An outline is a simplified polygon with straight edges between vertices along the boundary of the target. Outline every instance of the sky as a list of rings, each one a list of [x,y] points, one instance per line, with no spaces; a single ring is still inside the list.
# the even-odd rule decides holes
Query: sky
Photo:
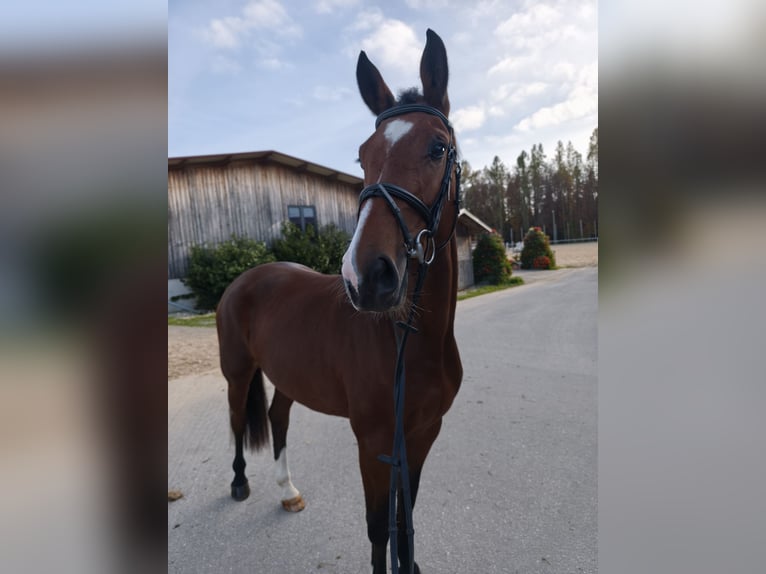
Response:
[[[546,2],[511,0],[414,0],[375,2],[364,0],[225,0],[216,2],[170,0],[168,10],[168,156],[178,156],[274,150],[355,175],[363,174],[356,161],[358,147],[374,130],[374,117],[360,98],[354,72],[360,50],[364,50],[394,92],[420,85],[419,64],[429,27],[439,34],[446,46],[450,71],[448,93],[460,151],[474,170],[489,165],[496,155],[510,168],[520,152],[540,142],[550,158],[558,141],[570,142],[585,156],[591,132],[598,126],[598,4],[592,0],[553,0]]]

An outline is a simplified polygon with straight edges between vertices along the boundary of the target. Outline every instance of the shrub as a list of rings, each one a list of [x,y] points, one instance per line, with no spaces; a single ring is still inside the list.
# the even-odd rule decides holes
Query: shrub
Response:
[[[282,229],[283,237],[273,243],[274,254],[277,260],[296,262],[307,266],[321,273],[332,274],[339,274],[342,264],[342,258],[351,239],[348,234],[333,224],[329,224],[321,228],[317,234],[312,226],[309,226],[305,232],[295,225],[286,221]]]
[[[542,255],[535,258],[533,262],[533,269],[550,269],[550,260],[546,255]]]
[[[264,243],[243,237],[232,236],[230,240],[213,247],[205,245],[196,245],[191,248],[189,269],[186,277],[183,281],[192,291],[197,298],[197,307],[204,309],[215,309],[223,293],[230,283],[244,271],[263,263],[274,261],[274,257]]]
[[[521,254],[521,269],[549,269],[555,267],[555,258],[550,246],[548,238],[539,227],[531,227],[524,239],[524,247]],[[548,259],[546,267],[539,267],[535,264],[536,260],[542,256]],[[545,260],[538,261],[538,265],[542,265]]]
[[[492,284],[499,284],[507,282],[510,278],[512,273],[511,262],[507,259],[504,245],[500,236],[495,233],[482,235],[479,240],[473,254],[473,261],[474,279],[476,283],[486,282]]]

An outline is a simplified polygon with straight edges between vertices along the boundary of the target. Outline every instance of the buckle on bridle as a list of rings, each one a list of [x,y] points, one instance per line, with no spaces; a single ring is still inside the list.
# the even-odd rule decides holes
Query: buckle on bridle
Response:
[[[434,237],[432,233],[429,229],[423,229],[418,234],[412,246],[408,247],[408,255],[413,258],[417,258],[420,264],[429,265],[433,262],[436,253]],[[425,248],[422,242],[422,238],[425,233],[427,235],[425,244]]]

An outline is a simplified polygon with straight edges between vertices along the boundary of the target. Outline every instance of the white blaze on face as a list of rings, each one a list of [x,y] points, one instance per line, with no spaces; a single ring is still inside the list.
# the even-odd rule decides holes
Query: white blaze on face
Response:
[[[286,447],[283,447],[277,460],[276,459],[275,472],[276,481],[280,488],[280,499],[284,501],[294,499],[300,495],[299,491],[294,486],[291,481],[291,477],[287,463]]]
[[[342,271],[342,275],[346,283],[351,286],[354,290],[359,291],[359,272],[356,258],[360,237],[366,221],[372,208],[372,203],[368,200],[364,205],[360,213],[356,228],[351,242],[343,257]],[[387,124],[383,133],[388,145],[387,154],[390,152],[394,145],[412,129],[415,124],[401,119],[395,119]],[[380,175],[382,178],[383,170]],[[380,176],[377,181],[380,182]]]
[[[353,237],[349,246],[343,257],[342,275],[345,280],[352,285],[354,289],[358,292],[358,270],[356,260],[356,255],[360,237],[362,230],[371,210],[372,205],[369,199],[364,205],[361,211]]]
[[[389,151],[398,141],[412,129],[413,125],[412,123],[401,119],[395,119],[388,124],[384,132],[384,135],[389,145],[388,146]]]

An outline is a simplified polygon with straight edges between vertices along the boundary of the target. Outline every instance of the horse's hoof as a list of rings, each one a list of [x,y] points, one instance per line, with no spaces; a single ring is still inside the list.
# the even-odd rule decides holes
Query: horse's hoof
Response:
[[[296,496],[296,497],[286,500],[281,501],[282,506],[286,511],[291,512],[299,512],[305,508],[305,503],[301,495]]]
[[[249,485],[247,482],[242,485],[231,485],[231,495],[234,500],[239,501],[243,501],[249,497],[250,493]]]
[[[413,573],[416,574],[421,574],[421,573],[420,569],[417,563],[415,561],[414,566]],[[406,569],[406,565],[402,564],[400,566],[400,571],[404,572],[407,568]]]

